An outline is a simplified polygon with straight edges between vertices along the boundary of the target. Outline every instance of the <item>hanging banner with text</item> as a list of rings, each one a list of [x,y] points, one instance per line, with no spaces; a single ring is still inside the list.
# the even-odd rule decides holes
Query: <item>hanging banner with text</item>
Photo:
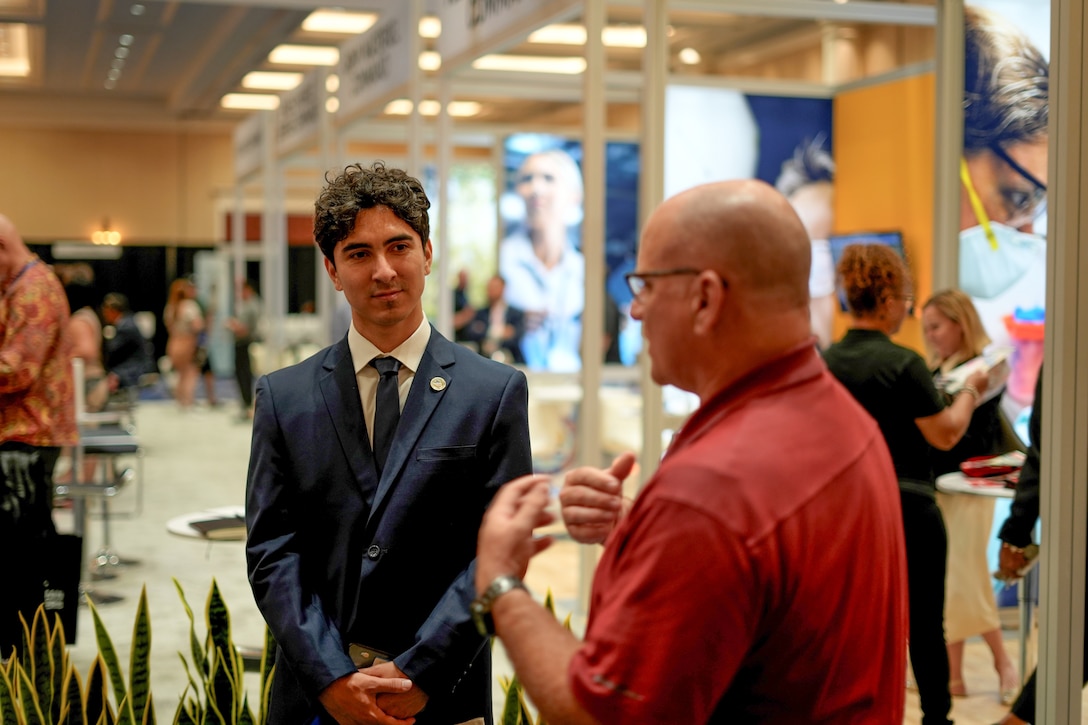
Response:
[[[411,58],[411,33],[416,32],[411,23],[411,2],[391,3],[392,7],[366,32],[345,42],[341,49],[338,67],[340,104],[338,112],[338,120],[347,120],[380,103],[384,104],[409,82],[415,60]]]
[[[275,119],[277,153],[282,156],[314,142],[319,136],[322,116],[325,104],[325,84],[326,74],[322,67],[308,73],[296,88],[282,95]]]
[[[252,114],[236,127],[234,133],[234,157],[235,175],[237,179],[242,179],[261,169],[263,158],[263,145],[265,124],[264,117],[264,112],[257,112]]]
[[[441,56],[444,70],[452,70],[480,56],[521,40],[534,30],[546,24],[570,17],[582,4],[576,0],[439,0],[439,15],[442,31],[437,41],[437,49]]]

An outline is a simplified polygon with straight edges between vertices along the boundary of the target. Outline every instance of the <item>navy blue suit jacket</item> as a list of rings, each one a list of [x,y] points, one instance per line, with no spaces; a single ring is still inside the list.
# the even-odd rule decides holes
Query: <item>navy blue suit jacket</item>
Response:
[[[484,511],[500,485],[531,470],[527,412],[527,382],[521,371],[483,358],[443,338],[434,328],[409,392],[383,474],[377,477],[346,337],[299,364],[264,376],[258,383],[247,493],[248,571],[255,598],[279,647],[270,706],[270,724],[305,725],[323,711],[316,697],[327,685],[356,669],[346,651],[354,641],[395,655],[394,662],[431,698],[416,722],[451,724],[482,716],[491,723],[490,651],[470,620],[468,605],[474,597],[474,561],[478,530]]]

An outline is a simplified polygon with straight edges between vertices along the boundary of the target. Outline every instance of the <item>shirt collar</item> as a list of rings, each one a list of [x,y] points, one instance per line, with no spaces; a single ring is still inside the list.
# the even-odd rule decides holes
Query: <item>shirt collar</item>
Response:
[[[349,327],[348,334],[348,345],[352,357],[354,370],[356,374],[366,367],[373,358],[384,355],[395,357],[402,365],[414,373],[418,368],[429,341],[431,329],[425,313],[418,328],[403,342],[387,354],[380,351],[376,346],[357,331],[352,323]]]

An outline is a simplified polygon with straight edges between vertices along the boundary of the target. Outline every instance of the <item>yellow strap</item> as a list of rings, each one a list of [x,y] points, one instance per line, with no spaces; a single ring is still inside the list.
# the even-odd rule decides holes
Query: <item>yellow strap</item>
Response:
[[[965,187],[968,194],[969,200],[975,215],[980,223],[992,249],[997,252],[999,246],[996,236],[993,232],[989,218],[986,213],[982,203],[973,185],[965,159],[961,157],[960,168],[960,178]]]

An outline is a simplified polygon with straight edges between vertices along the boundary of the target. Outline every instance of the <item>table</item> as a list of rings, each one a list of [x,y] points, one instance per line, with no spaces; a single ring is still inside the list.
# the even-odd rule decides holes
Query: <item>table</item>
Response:
[[[245,522],[245,510],[243,505],[231,505],[202,510],[177,516],[167,521],[166,528],[169,533],[188,538],[202,539],[208,541],[244,541],[246,537]],[[208,531],[194,527],[194,523],[207,521],[220,521],[224,522],[224,527]]]
[[[936,482],[937,489],[943,493],[1012,499],[1015,495],[1015,491],[1006,487],[1002,484],[973,484],[969,478],[960,472],[951,472],[937,477]],[[1029,632],[1032,620],[1032,610],[1031,593],[1034,589],[1038,566],[1031,566],[1023,577],[1018,590],[1018,603],[1020,618],[1020,674],[1022,683],[1026,680],[1027,671]]]

